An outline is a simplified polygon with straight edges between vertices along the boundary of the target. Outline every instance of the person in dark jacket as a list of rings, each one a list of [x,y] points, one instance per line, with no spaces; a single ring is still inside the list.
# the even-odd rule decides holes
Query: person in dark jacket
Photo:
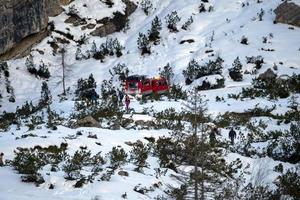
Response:
[[[3,162],[4,153],[2,151],[0,154],[0,167],[4,166],[4,160]]]
[[[229,137],[231,141],[231,145],[235,144],[234,143],[234,139],[235,139],[237,135],[233,128],[233,126],[229,132]]]
[[[121,105],[124,97],[124,94],[122,90],[118,90],[119,102],[120,106]]]
[[[216,135],[218,134],[218,130],[217,127],[213,127],[210,132],[209,134],[209,138],[211,146],[214,146],[216,142]]]

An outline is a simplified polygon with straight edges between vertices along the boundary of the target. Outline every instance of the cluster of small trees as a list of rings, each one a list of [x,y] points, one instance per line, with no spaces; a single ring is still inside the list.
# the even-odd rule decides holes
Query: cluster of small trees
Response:
[[[147,54],[151,54],[151,42],[155,44],[155,45],[159,44],[160,38],[160,32],[162,28],[161,20],[160,20],[157,15],[152,21],[150,30],[148,30],[148,34],[139,33],[138,39],[137,42],[138,48],[141,52],[141,55]]]
[[[201,0],[202,3],[200,4],[198,8],[199,12],[199,13],[203,13],[209,11],[207,12],[212,12],[214,9],[212,5],[210,5],[207,9],[206,4],[210,2],[207,0]]]
[[[82,48],[78,47],[75,55],[76,60],[88,59],[91,57],[92,57],[98,60],[101,60],[101,62],[104,62],[105,57],[108,56],[112,56],[117,55],[115,56],[120,57],[124,54],[122,52],[124,48],[120,43],[116,37],[116,39],[108,38],[105,43],[102,43],[99,48],[97,46],[95,42],[93,42],[92,46],[90,51],[86,52],[86,55],[82,53],[81,49]]]
[[[89,74],[91,75],[86,79],[82,79],[82,78],[77,81],[77,88],[75,92],[76,96],[80,99],[87,99],[98,98],[98,93],[97,95],[95,88],[96,90],[96,82],[93,76],[93,74]]]
[[[186,70],[183,70],[183,74],[186,80],[186,84],[188,85],[192,83],[193,81],[202,77],[205,76],[217,74],[222,74],[222,70],[223,68],[222,63],[224,62],[222,58],[218,57],[216,57],[218,58],[214,61],[209,60],[209,62],[203,65],[201,65],[194,59],[190,61]]]
[[[31,55],[29,55],[29,56],[26,60],[25,64],[28,71],[30,73],[41,78],[45,78],[46,79],[50,78],[50,73],[47,65],[42,61],[41,61],[39,66],[37,70],[37,68],[36,65],[33,60],[33,56]]]
[[[241,93],[241,97],[244,98],[266,97],[267,97],[271,99],[284,98],[285,98],[289,97],[291,93],[298,93],[300,92],[299,87],[300,89],[300,75],[294,74],[290,77],[287,79],[282,79],[278,78],[276,74],[273,75],[275,76],[265,77],[260,76],[252,80],[252,87],[248,88],[243,88]]]

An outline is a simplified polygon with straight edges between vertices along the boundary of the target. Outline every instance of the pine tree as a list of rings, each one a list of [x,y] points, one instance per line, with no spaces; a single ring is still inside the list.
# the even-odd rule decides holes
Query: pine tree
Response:
[[[146,161],[148,157],[149,149],[146,145],[139,141],[134,144],[133,148],[130,153],[130,160],[134,162],[134,163],[137,167],[136,169],[137,171],[141,171],[143,167],[147,167],[148,165]]]
[[[140,48],[141,54],[142,55],[147,54],[151,54],[151,49],[150,42],[148,38],[145,34],[141,33],[139,33],[139,36],[137,42],[139,50]]]
[[[181,18],[178,16],[177,11],[173,11],[172,13],[167,15],[165,19],[167,24],[168,30],[169,28],[170,32],[178,32],[177,25],[178,22],[180,22]]]
[[[162,29],[162,25],[161,21],[158,17],[157,15],[152,22],[151,27],[151,28],[148,32],[149,36],[149,40],[153,42],[155,43],[153,44],[157,44],[159,42],[160,38],[160,30]]]
[[[167,65],[163,67],[163,68],[160,72],[160,76],[165,77],[167,80],[170,85],[172,81],[171,80],[173,79],[174,75],[173,69],[170,65],[169,62]]]
[[[41,61],[40,64],[39,68],[37,72],[37,74],[39,77],[46,78],[46,79],[50,78],[50,73],[48,67],[43,63],[45,62]]]
[[[85,57],[83,55],[80,47],[78,47],[76,51],[75,56],[76,60],[81,60]]]
[[[204,4],[202,2],[199,7],[199,13],[206,12],[206,9]]]
[[[115,52],[117,56],[117,57],[121,57],[123,55],[122,52],[122,51],[124,48],[120,43],[117,38],[113,41],[113,47]]]
[[[182,27],[183,30],[188,30],[191,25],[193,22],[193,18],[191,15],[190,18],[186,21]]]
[[[243,77],[243,75],[241,71],[242,67],[242,65],[238,56],[234,61],[233,65],[232,63],[232,68],[229,69],[229,74],[231,78],[235,81],[242,81]]]
[[[207,199],[208,196],[212,197],[212,196],[217,194],[216,190],[227,176],[227,167],[223,157],[222,151],[216,147],[211,145],[209,142],[206,123],[209,122],[209,116],[205,113],[207,112],[206,101],[204,101],[199,93],[195,89],[187,102],[185,110],[187,118],[190,123],[190,127],[181,131],[173,132],[173,138],[176,138],[175,143],[184,147],[181,154],[183,161],[179,164],[193,166],[193,168],[189,173],[181,172],[181,176],[177,178],[181,181],[183,186],[190,188],[186,191],[193,191],[187,194],[187,195],[193,199],[198,200],[202,200]]]
[[[35,65],[34,63],[32,54],[30,54],[29,57],[28,56],[25,63],[27,70],[32,74],[36,74],[37,72],[37,68],[36,70]]]
[[[259,21],[262,21],[263,19],[263,15],[264,17],[265,12],[262,8],[258,14]]]
[[[198,71],[200,67],[199,63],[194,59],[192,59],[189,63],[187,69],[185,70],[183,70],[183,74],[186,80],[186,84],[188,84],[188,85],[192,83],[196,78],[198,74]]]
[[[97,47],[95,41],[93,41],[92,46],[90,52],[93,57],[95,55],[97,51]]]
[[[95,89],[96,89],[96,82],[92,74],[91,73],[88,79],[82,79],[82,78],[77,81],[77,88],[75,92],[76,96],[80,99],[86,100],[91,100],[93,98],[98,96]]]
[[[48,85],[46,81],[45,80],[42,84],[41,89],[41,98],[39,104],[39,105],[43,107],[44,106],[51,104],[52,98],[51,93],[48,87]]]
[[[128,156],[124,149],[120,147],[114,147],[111,149],[113,150],[108,153],[109,160],[110,158],[111,167],[113,167],[115,169],[124,164],[127,162],[127,156]]]

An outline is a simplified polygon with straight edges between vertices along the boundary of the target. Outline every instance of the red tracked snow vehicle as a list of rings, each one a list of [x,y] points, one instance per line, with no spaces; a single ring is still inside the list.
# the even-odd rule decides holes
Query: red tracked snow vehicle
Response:
[[[166,79],[163,77],[147,78],[146,76],[142,75],[132,75],[134,76],[129,76],[125,81],[125,91],[127,94],[138,95],[148,95],[153,93],[160,94],[165,93],[169,91],[169,85]]]

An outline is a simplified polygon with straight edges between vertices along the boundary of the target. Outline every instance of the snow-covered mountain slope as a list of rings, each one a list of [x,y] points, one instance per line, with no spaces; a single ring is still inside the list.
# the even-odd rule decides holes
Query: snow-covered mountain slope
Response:
[[[169,63],[174,73],[172,83],[181,85],[187,92],[200,84],[206,77],[196,80],[190,85],[186,85],[183,72],[193,58],[202,65],[211,60],[215,60],[219,56],[224,60],[222,74],[225,80],[223,88],[200,91],[207,101],[208,112],[214,118],[220,114],[228,112],[242,113],[255,108],[270,108],[277,106],[270,112],[273,116],[256,116],[246,121],[255,128],[260,124],[268,125],[258,130],[265,134],[271,131],[279,130],[284,131],[290,129],[290,122],[282,123],[274,117],[290,110],[288,106],[292,97],[273,100],[261,97],[240,99],[229,98],[230,94],[239,94],[243,88],[251,86],[252,80],[270,68],[279,76],[300,74],[300,29],[286,24],[274,24],[275,15],[273,11],[283,1],[277,0],[251,0],[211,0],[204,4],[207,11],[211,5],[211,11],[199,12],[200,0],[151,0],[153,5],[148,16],[143,12],[140,0],[133,0],[139,7],[129,18],[128,30],[117,32],[105,37],[92,36],[91,32],[101,26],[100,20],[106,17],[113,17],[116,12],[125,13],[126,4],[121,0],[115,0],[111,8],[100,0],[74,0],[61,15],[50,19],[55,27],[55,31],[32,49],[31,54],[37,67],[41,60],[47,65],[51,75],[47,82],[52,95],[51,109],[67,120],[74,111],[75,101],[75,93],[78,79],[87,78],[92,73],[97,83],[97,90],[99,94],[102,82],[111,78],[110,69],[119,64],[126,64],[130,74],[147,75],[151,77],[158,75],[160,69]],[[108,200],[121,199],[126,192],[127,199],[155,199],[164,194],[170,185],[178,188],[179,184],[174,175],[178,174],[170,170],[161,176],[156,176],[156,170],[159,166],[158,158],[152,155],[147,158],[149,165],[142,173],[136,172],[134,164],[128,163],[117,169],[109,181],[98,181],[100,177],[78,189],[73,187],[75,181],[65,181],[63,171],[50,172],[51,165],[46,165],[40,172],[46,181],[38,187],[20,181],[20,175],[9,166],[0,167],[0,200],[17,199],[74,199],[83,200],[98,199]],[[102,128],[83,128],[71,129],[64,126],[67,122],[63,123],[57,130],[50,130],[44,123],[34,130],[29,130],[24,121],[20,127],[13,125],[7,130],[0,133],[0,151],[5,153],[4,159],[12,160],[15,156],[14,151],[17,147],[24,147],[59,145],[63,142],[68,142],[68,153],[72,154],[82,146],[88,148],[94,154],[101,151],[104,157],[114,146],[120,145],[128,152],[133,148],[124,142],[134,142],[138,140],[149,143],[144,137],[153,137],[157,139],[161,136],[170,136],[170,130],[150,128],[150,130],[129,129],[109,130]],[[272,170],[280,163],[284,166],[284,171],[300,164],[278,161],[268,156],[266,151],[269,141],[253,140],[245,145],[245,139],[252,131],[246,124],[238,126],[240,131],[237,144],[226,149],[225,161],[229,162],[239,158],[242,162],[245,173],[245,185],[263,174],[262,183],[275,190],[274,180],[281,174]],[[13,112],[27,101],[32,101],[36,106],[40,99],[41,83],[46,80],[29,73],[25,64],[26,58],[8,60],[10,75],[8,81],[13,88],[15,102],[8,102],[11,94],[7,93],[5,79],[0,79],[0,88],[2,96],[0,100],[0,113]],[[133,98],[130,106],[134,109],[133,116],[123,116],[138,121],[155,120],[152,114],[173,107],[178,112],[182,111],[184,100],[175,101],[164,98],[158,101],[149,101],[143,104]],[[84,55],[93,48],[93,41],[98,49],[108,38],[118,39],[123,47],[122,56],[106,56],[102,62],[93,58],[76,60],[75,54],[79,47]],[[151,44],[151,54],[142,56],[137,44],[139,33],[147,34],[156,15],[162,22],[159,45]],[[51,46],[55,42],[66,49],[65,56],[67,99],[61,100],[62,86],[62,56]],[[91,29],[82,29],[86,24],[77,26],[65,22],[69,17],[68,12],[71,8],[75,8],[79,17],[85,18],[87,23],[97,25]],[[238,56],[243,66],[243,79],[239,83],[230,78],[228,70]],[[175,10],[181,19],[177,24],[178,32],[170,32],[166,24],[165,17]],[[255,64],[247,63],[246,57],[262,56],[264,60],[261,69],[255,69]],[[222,126],[217,140],[227,143],[229,126]],[[141,187],[154,188],[144,195],[133,190],[140,182]],[[251,156],[239,151],[243,145],[260,153]],[[181,29],[182,25],[192,16],[193,22],[186,31]],[[118,175],[118,171],[128,171],[129,177]],[[87,36],[84,44],[80,45],[76,41],[80,40],[83,36]],[[247,45],[240,43],[243,36],[249,40]],[[88,138],[89,133],[96,134],[97,139]],[[119,81],[114,81],[113,85],[120,88]],[[53,190],[48,189],[50,184],[56,185]],[[87,175],[90,171],[88,167],[83,170]],[[193,42],[180,44],[185,40],[192,40]],[[259,14],[263,9],[264,13],[259,20]],[[73,39],[66,37],[67,32]],[[69,41],[62,45],[62,40]],[[162,185],[155,188],[154,184]],[[103,167],[108,170],[108,164]],[[299,94],[292,95],[300,98]],[[223,99],[216,102],[216,98]],[[83,135],[76,135],[80,131]],[[293,1],[300,5],[298,0]]]

